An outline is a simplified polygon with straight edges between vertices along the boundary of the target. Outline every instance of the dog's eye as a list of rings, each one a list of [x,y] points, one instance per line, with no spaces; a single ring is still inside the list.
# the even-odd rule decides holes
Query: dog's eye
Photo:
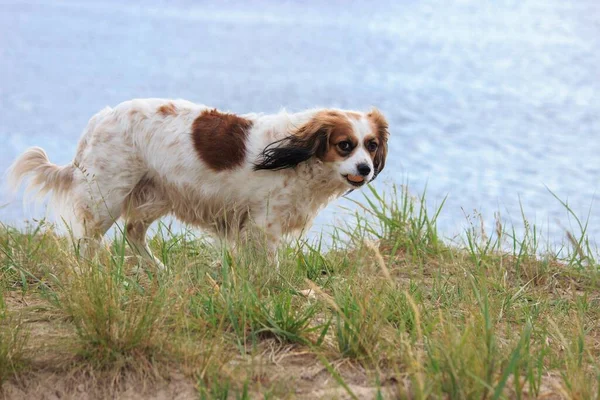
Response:
[[[352,146],[352,144],[348,141],[343,141],[341,142],[340,142],[336,145],[340,148],[339,149],[345,152],[349,152],[351,150]]]
[[[369,152],[373,152],[377,150],[378,149],[378,145],[377,142],[372,141],[367,144],[367,149]]]

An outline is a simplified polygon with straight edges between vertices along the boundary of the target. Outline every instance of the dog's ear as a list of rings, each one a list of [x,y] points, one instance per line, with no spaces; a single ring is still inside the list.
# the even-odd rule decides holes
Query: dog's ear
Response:
[[[255,170],[277,170],[295,167],[300,163],[306,161],[312,157],[323,158],[328,150],[330,133],[339,125],[340,117],[338,113],[332,111],[330,112],[321,112],[317,114],[310,120],[306,123],[293,131],[289,136],[268,145],[262,152],[257,163],[253,166]]]
[[[383,114],[374,107],[367,115],[372,125],[379,142],[378,148],[373,159],[374,169],[374,176],[372,180],[374,180],[380,172],[384,169],[387,156],[389,132],[388,129],[388,123]]]

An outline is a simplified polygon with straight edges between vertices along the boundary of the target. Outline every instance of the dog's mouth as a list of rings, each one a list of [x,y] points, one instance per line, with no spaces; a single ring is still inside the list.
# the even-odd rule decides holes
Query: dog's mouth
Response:
[[[362,186],[366,181],[364,177],[359,175],[355,175],[347,174],[348,175],[343,175],[344,177],[347,181],[349,183],[353,186],[358,187]]]

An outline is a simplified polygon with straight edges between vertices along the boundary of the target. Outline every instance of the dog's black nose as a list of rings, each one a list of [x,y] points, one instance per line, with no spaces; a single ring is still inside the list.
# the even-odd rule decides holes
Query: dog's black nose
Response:
[[[369,175],[371,171],[371,167],[369,165],[365,163],[362,163],[357,165],[357,169],[360,175],[364,176],[368,176]]]

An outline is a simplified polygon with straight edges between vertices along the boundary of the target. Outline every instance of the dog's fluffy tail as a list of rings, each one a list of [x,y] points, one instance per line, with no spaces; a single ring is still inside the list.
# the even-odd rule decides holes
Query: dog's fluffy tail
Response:
[[[26,185],[26,192],[30,192],[37,189],[36,197],[45,195],[50,192],[52,192],[53,197],[63,197],[71,188],[73,184],[75,168],[72,164],[61,166],[56,165],[50,162],[46,153],[41,147],[32,147],[27,150],[20,156],[15,161],[9,169],[7,179],[7,183],[12,190],[16,191],[24,179],[30,178]]]

